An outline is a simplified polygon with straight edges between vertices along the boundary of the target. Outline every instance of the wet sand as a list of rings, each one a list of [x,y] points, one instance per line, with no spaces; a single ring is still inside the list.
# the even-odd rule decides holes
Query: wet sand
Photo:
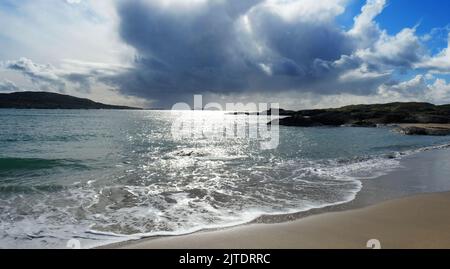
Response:
[[[372,239],[378,239],[382,248],[405,248],[409,249],[420,248],[450,248],[450,193],[441,193],[416,196],[392,201],[362,209],[343,212],[322,214],[282,224],[255,224],[217,231],[204,232],[188,235],[135,241],[109,246],[111,248],[142,249],[226,249],[230,248],[245,249],[281,249],[285,248],[294,249],[310,248],[317,249],[338,249],[343,248],[360,249],[367,248],[367,242]]]

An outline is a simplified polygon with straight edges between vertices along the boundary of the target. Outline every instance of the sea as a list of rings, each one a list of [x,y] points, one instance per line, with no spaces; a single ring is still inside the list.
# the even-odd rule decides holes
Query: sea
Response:
[[[371,180],[399,168],[402,158],[430,148],[448,147],[449,137],[407,136],[396,133],[391,127],[369,128],[341,127],[337,128],[323,127],[311,128],[279,127],[276,148],[263,148],[258,138],[250,135],[222,136],[174,136],[174,122],[187,115],[203,122],[202,129],[229,120],[247,127],[263,122],[265,128],[267,116],[247,115],[233,115],[218,111],[175,111],[81,110],[25,110],[1,109],[0,114],[0,248],[89,248],[117,242],[148,237],[186,234],[206,229],[220,228],[248,223],[262,215],[290,214],[351,202],[363,187],[362,180]]]

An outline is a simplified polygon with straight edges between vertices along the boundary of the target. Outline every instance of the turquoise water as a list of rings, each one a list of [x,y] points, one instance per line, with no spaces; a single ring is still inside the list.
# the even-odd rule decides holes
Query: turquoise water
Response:
[[[241,137],[213,140],[196,138],[177,140],[171,135],[172,122],[182,114],[191,112],[149,111],[22,110],[0,110],[0,247],[65,247],[68,240],[75,238],[81,241],[83,248],[125,239],[154,235],[181,234],[206,228],[227,226],[247,222],[263,214],[276,214],[297,212],[350,201],[361,188],[360,179],[376,177],[397,168],[402,157],[425,147],[446,145],[449,139],[445,137],[403,136],[384,128],[298,128],[280,127],[280,145],[274,150],[263,150],[255,139]],[[231,117],[252,123],[258,116],[232,116],[217,112],[197,112],[196,117],[204,118],[208,122],[217,122],[218,117]]]

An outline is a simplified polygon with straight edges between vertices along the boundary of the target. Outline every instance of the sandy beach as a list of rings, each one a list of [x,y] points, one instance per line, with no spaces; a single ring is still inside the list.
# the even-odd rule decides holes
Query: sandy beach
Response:
[[[301,249],[305,248],[322,249],[366,249],[368,240],[377,239],[381,244],[381,248],[391,249],[402,248],[410,249],[423,248],[450,248],[450,212],[448,208],[450,201],[450,193],[436,193],[404,198],[361,209],[335,213],[328,213],[281,224],[258,224],[243,226],[217,231],[202,232],[189,235],[134,241],[109,246],[106,248],[147,249],[220,249],[224,248],[251,249],[281,249],[286,248]]]
[[[206,231],[180,236],[151,238],[108,245],[102,248],[133,249],[220,249],[224,248],[251,249],[310,249],[367,249],[367,242],[372,239],[378,239],[382,247],[387,249],[450,248],[450,212],[448,208],[450,201],[450,171],[446,165],[450,159],[450,149],[441,149],[422,152],[403,159],[400,168],[378,178],[363,180],[364,187],[353,202],[293,216],[275,216],[262,218],[255,223],[220,230]]]

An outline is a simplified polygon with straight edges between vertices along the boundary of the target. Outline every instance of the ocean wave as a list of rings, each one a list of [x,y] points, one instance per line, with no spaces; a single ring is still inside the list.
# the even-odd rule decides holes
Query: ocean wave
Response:
[[[334,202],[326,202],[320,203],[308,202],[296,207],[287,207],[281,210],[259,209],[255,208],[251,210],[243,211],[236,215],[229,215],[224,212],[223,218],[224,222],[220,223],[203,223],[195,222],[195,219],[191,219],[192,223],[197,223],[191,227],[186,227],[171,231],[163,231],[141,232],[128,234],[91,229],[87,232],[94,235],[111,236],[109,243],[163,236],[174,236],[188,234],[198,232],[203,230],[207,230],[231,227],[248,223],[262,216],[278,215],[283,214],[292,214],[344,204],[353,201],[357,194],[362,188],[362,179],[373,179],[388,174],[401,166],[400,162],[404,157],[426,151],[450,148],[450,144],[437,145],[401,151],[393,151],[389,154],[386,154],[329,160],[323,162],[305,161],[290,164],[294,166],[308,166],[303,168],[294,169],[291,177],[297,182],[302,182],[309,185],[319,185],[320,188],[327,187],[333,188],[345,182],[353,183],[353,188],[349,189],[345,195],[341,199]],[[171,196],[174,204],[181,200],[188,200],[190,192],[186,192],[186,196],[178,194],[177,197]],[[318,177],[329,180],[320,182],[308,180],[314,177]],[[96,246],[103,245],[99,242]]]
[[[46,142],[79,142],[92,140],[100,137],[98,134],[76,134],[54,135],[43,134],[39,135],[35,134],[31,135],[23,134],[11,134],[6,137],[0,137],[0,142],[8,143],[29,142],[37,142],[41,143]],[[111,136],[102,135],[100,138],[110,138]]]
[[[68,159],[52,159],[30,158],[26,158],[4,157],[0,157],[0,174],[9,172],[20,171],[30,171],[50,169],[60,167],[64,168],[85,169],[89,167],[81,162],[83,161]]]
[[[3,184],[5,185],[0,185],[0,193],[5,194],[24,194],[40,192],[50,193],[54,193],[59,192],[67,188],[66,186],[54,184],[42,185],[38,185],[28,186],[13,184]]]

